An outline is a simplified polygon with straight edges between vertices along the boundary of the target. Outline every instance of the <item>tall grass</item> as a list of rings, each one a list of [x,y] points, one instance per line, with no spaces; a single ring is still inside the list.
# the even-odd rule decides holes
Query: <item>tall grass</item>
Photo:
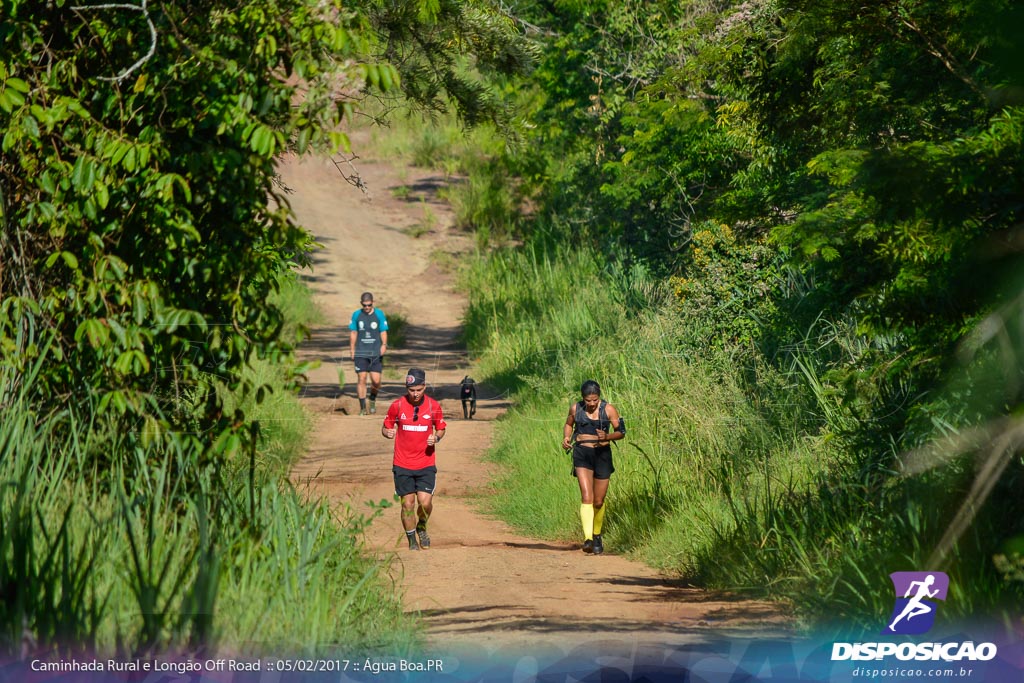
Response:
[[[307,421],[288,386],[286,369],[259,361],[252,370],[270,391],[268,400],[250,408],[263,425],[258,478],[244,476],[248,463],[184,462],[172,439],[153,438],[145,450],[127,450],[123,438],[95,420],[89,406],[66,406],[42,415],[14,390],[32,377],[13,377],[9,368],[0,366],[0,578],[5,597],[0,606],[0,651],[20,657],[51,650],[130,655],[158,651],[220,650],[241,653],[407,652],[421,642],[414,623],[405,617],[381,561],[362,553],[360,537],[369,520],[346,511],[334,512],[322,501],[309,501],[290,487],[285,475],[300,449]],[[96,470],[95,462],[112,462],[111,469]]]
[[[449,184],[442,192],[453,210],[455,227],[474,233],[479,247],[485,248],[493,244],[503,244],[515,235],[520,218],[521,199],[518,195],[515,181],[500,160],[507,142],[491,125],[480,125],[469,131],[460,125],[453,113],[436,117],[426,125],[420,120],[398,119],[384,131],[374,130],[373,147],[382,157],[402,159],[415,166],[442,171]]]
[[[309,290],[296,273],[289,272],[282,275],[278,280],[278,288],[269,298],[269,303],[277,307],[285,313],[284,328],[282,332],[282,338],[290,343],[295,343],[305,338],[308,328],[313,325],[322,324],[326,320],[323,313],[314,302]]]
[[[410,652],[423,644],[414,622],[403,614],[399,595],[394,592],[384,564],[363,554],[360,535],[370,519],[346,512],[339,518],[324,501],[305,503],[296,492],[269,484],[261,493],[259,518],[266,521],[257,539],[240,532],[228,541],[233,554],[220,576],[218,636],[228,649],[251,652],[291,652],[312,653],[335,651]]]
[[[586,248],[557,250],[549,254],[535,247],[498,252],[467,267],[464,285],[473,295],[465,318],[470,345],[483,352],[480,369],[491,379],[518,392],[520,404],[499,427],[494,456],[507,465],[500,511],[526,530],[567,539],[578,535],[576,517],[578,494],[567,456],[560,451],[561,427],[583,379],[594,378],[604,387],[605,398],[615,404],[626,421],[629,436],[614,451],[616,471],[609,501],[609,542],[635,552],[655,565],[693,574],[696,552],[714,539],[712,528],[732,527],[728,493],[760,477],[782,477],[803,482],[810,478],[809,456],[782,458],[793,451],[745,393],[730,356],[690,358],[678,342],[682,332],[665,295],[642,269],[627,270],[604,264],[597,254]]]
[[[417,167],[442,169],[447,168],[453,172],[459,172],[459,159],[474,149],[475,133],[468,132],[460,126],[454,114],[435,115],[431,121],[424,121],[421,114],[411,114],[408,118],[394,117],[386,128],[372,127],[372,148],[381,158],[402,159]]]
[[[961,463],[914,478],[894,477],[898,447],[867,457],[848,436],[859,429],[857,406],[849,406],[828,369],[848,363],[869,344],[839,324],[830,326],[793,345],[775,366],[752,348],[692,342],[696,325],[641,269],[616,267],[588,248],[526,246],[478,257],[465,267],[462,285],[472,298],[466,314],[467,342],[481,355],[480,367],[489,380],[514,392],[515,408],[499,423],[492,458],[502,463],[501,498],[492,501],[493,510],[522,530],[548,538],[579,539],[578,492],[567,455],[560,450],[561,426],[583,380],[595,378],[626,420],[628,434],[616,445],[605,532],[606,546],[707,585],[792,601],[802,624],[848,631],[872,631],[892,606],[888,572],[923,568],[954,507],[966,473]],[[945,609],[951,617],[1010,609],[1020,603],[1020,584],[1000,579],[989,558],[976,556],[985,545],[965,539],[946,568],[969,597]],[[981,524],[973,533],[1006,533]]]
[[[91,456],[83,427],[71,413],[55,414],[36,423],[22,405],[15,404],[0,411],[0,508],[0,578],[7,594],[0,611],[3,650],[16,653],[53,646],[135,654],[157,650],[220,646],[236,652],[322,652],[334,648],[400,649],[418,641],[381,574],[380,563],[363,557],[355,536],[366,520],[349,519],[343,529],[325,504],[305,505],[296,492],[268,483],[259,494],[261,528],[243,528],[233,503],[216,505],[203,493],[179,495],[166,467],[156,468],[151,486],[116,474],[100,482],[79,468]],[[54,433],[75,433],[75,441],[55,443]]]

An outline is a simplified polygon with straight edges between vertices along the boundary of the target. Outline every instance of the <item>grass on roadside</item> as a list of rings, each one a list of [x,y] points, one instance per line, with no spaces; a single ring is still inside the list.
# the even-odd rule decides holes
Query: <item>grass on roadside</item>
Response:
[[[215,459],[204,463],[183,461],[173,439],[154,438],[144,451],[128,452],[121,437],[97,422],[87,407],[71,406],[42,416],[7,389],[20,385],[0,366],[0,565],[0,585],[7,587],[0,607],[0,650],[11,655],[32,642],[35,648],[128,656],[154,652],[201,650],[253,655],[280,653],[315,655],[337,651],[406,654],[422,645],[416,623],[405,615],[382,562],[363,553],[360,537],[369,520],[345,510],[334,512],[323,501],[307,500],[287,482],[288,467],[300,451],[307,419],[287,385],[286,370],[261,361],[251,369],[260,383],[274,388],[262,405],[248,407],[263,426],[256,487],[250,489],[241,463],[228,463],[224,472]],[[316,312],[300,288],[290,288],[288,311]],[[130,464],[142,476],[126,477],[120,463]],[[94,462],[113,462],[112,467],[99,472]],[[298,331],[310,318],[289,322]]]
[[[833,628],[838,617],[847,633],[877,628],[878,613],[892,606],[888,571],[927,564],[930,546],[942,533],[966,472],[956,464],[930,476],[901,480],[862,466],[854,451],[836,430],[843,426],[841,395],[816,389],[813,379],[814,350],[806,349],[802,367],[776,368],[745,347],[687,347],[691,324],[641,271],[616,268],[585,248],[543,250],[531,245],[478,257],[463,270],[463,289],[471,294],[466,333],[471,349],[478,353],[486,382],[512,390],[515,407],[498,423],[492,457],[504,466],[492,510],[521,530],[546,538],[579,539],[579,493],[566,455],[560,451],[561,425],[583,379],[596,379],[627,422],[628,434],[615,450],[605,534],[608,547],[708,585],[790,600],[803,624]],[[970,553],[975,541],[966,536],[964,549],[951,561],[950,573],[971,599],[947,607],[948,615],[968,617],[980,610],[1003,612],[1020,602],[1020,585],[997,577],[989,558]],[[998,534],[999,516],[982,511],[976,528]],[[948,499],[951,505],[930,506],[927,501]]]
[[[492,127],[481,125],[469,131],[460,126],[453,114],[438,117],[425,127],[419,122],[397,120],[385,131],[373,130],[373,146],[385,157],[403,159],[415,166],[440,170],[448,182],[442,193],[453,209],[455,226],[473,234],[481,248],[506,243],[517,231],[520,199],[516,194],[515,185],[505,165],[500,162],[506,142]],[[401,186],[393,191],[398,198],[407,198],[410,193],[408,186]],[[425,217],[424,226],[429,222]]]

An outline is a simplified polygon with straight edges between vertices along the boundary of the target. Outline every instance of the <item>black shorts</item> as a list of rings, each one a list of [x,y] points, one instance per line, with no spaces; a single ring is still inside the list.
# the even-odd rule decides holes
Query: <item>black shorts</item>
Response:
[[[573,472],[575,476],[575,468],[583,468],[593,470],[595,479],[609,479],[614,470],[612,459],[611,446],[588,447],[577,444],[573,448]]]
[[[367,372],[378,373],[382,372],[382,357],[378,356],[373,358],[357,356],[354,359],[355,371],[358,373],[365,373]]]
[[[432,494],[435,488],[437,468],[433,466],[418,470],[414,470],[393,466],[393,473],[396,495],[403,496],[419,492],[424,492]]]

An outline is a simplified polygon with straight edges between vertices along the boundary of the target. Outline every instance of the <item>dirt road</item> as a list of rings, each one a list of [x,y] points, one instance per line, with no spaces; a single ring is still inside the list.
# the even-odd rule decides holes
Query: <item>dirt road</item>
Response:
[[[390,500],[393,494],[390,466],[391,443],[379,434],[385,407],[405,391],[401,379],[410,365],[426,368],[429,393],[441,401],[450,426],[437,455],[439,475],[431,527],[432,549],[418,552],[405,551],[397,506],[385,511],[367,532],[370,548],[394,556],[393,575],[404,589],[406,608],[423,616],[430,642],[439,647],[500,650],[512,647],[578,647],[597,640],[630,644],[679,645],[724,638],[785,632],[778,607],[698,590],[611,552],[599,557],[582,554],[575,545],[526,538],[477,511],[473,498],[488,494],[493,468],[480,457],[491,443],[493,423],[507,407],[505,398],[482,386],[476,420],[463,421],[456,388],[471,363],[456,341],[465,300],[440,264],[469,243],[450,228],[450,211],[435,193],[445,180],[438,174],[363,158],[356,163],[369,194],[348,185],[330,160],[286,160],[282,166],[283,181],[295,191],[290,200],[300,222],[313,232],[323,247],[315,256],[315,270],[309,281],[329,320],[302,349],[303,357],[323,361],[311,375],[302,400],[319,417],[308,453],[294,469],[293,479],[336,501],[366,512],[366,501]],[[347,321],[365,289],[374,292],[377,306],[389,314],[400,313],[408,319],[407,345],[388,354],[378,415],[359,417],[354,374],[348,360]],[[552,425],[552,442],[560,440],[560,424]],[[338,368],[344,371],[345,388],[338,387]],[[431,232],[413,237],[427,226]]]

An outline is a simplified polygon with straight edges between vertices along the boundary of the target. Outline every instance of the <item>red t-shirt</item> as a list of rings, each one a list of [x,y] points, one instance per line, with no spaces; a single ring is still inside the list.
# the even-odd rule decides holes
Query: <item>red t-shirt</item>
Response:
[[[427,445],[427,438],[432,432],[446,429],[440,404],[425,394],[418,408],[409,402],[408,396],[403,396],[391,403],[384,420],[384,426],[387,430],[397,425],[395,440],[393,465],[412,470],[424,469],[435,465],[435,448]]]

